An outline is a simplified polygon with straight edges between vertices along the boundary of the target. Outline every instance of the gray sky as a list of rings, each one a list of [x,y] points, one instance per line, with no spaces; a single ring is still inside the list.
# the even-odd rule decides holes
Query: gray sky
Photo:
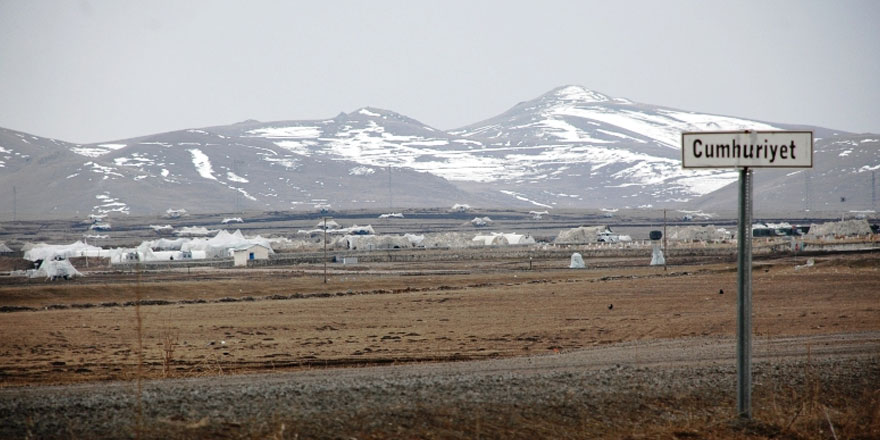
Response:
[[[689,110],[753,118],[780,123],[801,123],[857,132],[880,132],[880,2],[874,1],[475,1],[130,1],[126,0],[86,1],[0,0],[0,126],[79,143],[106,141],[179,129],[224,124],[245,120],[321,119],[368,105],[393,110],[438,128],[451,129],[486,119],[561,85],[576,84],[613,96]]]

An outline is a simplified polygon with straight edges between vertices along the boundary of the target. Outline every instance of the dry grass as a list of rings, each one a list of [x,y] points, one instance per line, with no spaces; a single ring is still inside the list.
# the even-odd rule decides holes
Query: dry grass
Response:
[[[564,351],[619,342],[693,336],[731,336],[735,325],[735,275],[726,264],[705,266],[678,268],[667,274],[656,268],[614,268],[579,271],[521,270],[465,275],[352,275],[332,280],[328,290],[320,291],[321,277],[285,279],[279,276],[249,280],[253,273],[243,272],[237,280],[152,281],[146,273],[143,282],[127,286],[94,284],[90,293],[111,306],[3,313],[0,367],[0,385],[63,383],[95,380],[182,377],[322,366],[342,366],[471,359]],[[754,337],[769,340],[776,337],[880,330],[880,313],[875,292],[880,282],[880,255],[864,255],[838,262],[822,261],[807,271],[795,271],[791,262],[782,260],[755,270]],[[120,305],[135,296],[148,298],[157,293],[174,303],[167,305],[124,307]],[[60,285],[58,295],[72,302],[80,298],[77,284],[67,291]],[[38,294],[29,299],[27,289],[13,296],[37,305],[45,300]],[[215,302],[195,303],[205,293],[225,295]],[[284,300],[272,300],[262,289],[271,284]],[[33,286],[37,294],[47,287]],[[720,287],[730,294],[718,295]]]
[[[273,293],[322,292],[320,277],[298,277],[282,282],[285,274],[249,272],[232,279],[139,279],[103,285],[32,286],[37,298],[28,299],[28,291],[4,290],[21,303],[32,304],[62,298],[115,301],[134,290],[135,307],[74,308],[3,314],[0,371],[21,371],[21,376],[3,376],[0,386],[120,379],[137,380],[136,438],[442,438],[591,438],[636,439],[646,438],[769,439],[880,438],[880,390],[876,383],[845,383],[827,379],[808,362],[797,381],[770,381],[754,388],[754,421],[744,424],[733,418],[735,402],[726,397],[718,399],[716,390],[697,390],[667,395],[612,395],[601,404],[562,396],[549,404],[508,405],[480,404],[445,406],[427,402],[305,417],[291,408],[254,420],[232,422],[204,418],[171,420],[145,427],[141,382],[148,378],[208,376],[329,364],[348,365],[539,354],[629,341],[694,336],[730,336],[734,326],[735,295],[717,295],[719,287],[735,293],[735,277],[728,264],[680,268],[668,275],[652,268],[613,268],[582,271],[536,270],[502,270],[477,274],[402,276],[348,274],[331,280],[328,296],[297,299],[140,306],[144,296],[181,300],[268,295]],[[880,330],[876,293],[880,280],[877,255],[819,263],[808,271],[795,272],[790,261],[778,261],[755,273],[755,336],[809,335]],[[63,367],[46,367],[49,362],[64,362]]]
[[[791,411],[810,404],[808,395],[776,395],[762,396],[785,408],[757,407],[755,419],[748,421],[733,418],[735,401],[712,402],[711,396],[692,394],[649,398],[632,405],[618,402],[597,407],[589,402],[571,402],[553,405],[492,405],[437,406],[427,402],[405,407],[396,406],[370,409],[352,413],[331,413],[307,417],[278,413],[263,419],[231,422],[204,419],[165,424],[151,428],[149,438],[250,438],[254,439],[341,438],[374,439],[410,438],[429,439],[573,439],[596,438],[629,440],[646,439],[743,439],[752,440],[775,439],[876,439],[880,433],[880,404],[875,390],[870,401],[862,401],[864,397],[830,393],[824,394],[840,404],[839,410],[814,401],[816,411],[804,409],[793,418]]]

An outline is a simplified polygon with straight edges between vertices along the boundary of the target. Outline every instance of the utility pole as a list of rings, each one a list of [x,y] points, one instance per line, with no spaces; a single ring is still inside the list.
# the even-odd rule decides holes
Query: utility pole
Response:
[[[876,171],[872,170],[872,181],[871,185],[872,191],[872,211],[873,209],[876,213],[876,177],[875,175]]]
[[[809,174],[809,170],[805,170],[804,173],[804,211],[810,211],[810,187],[809,183],[810,181]]]
[[[16,186],[13,185],[13,222],[17,222],[17,190]]]
[[[393,204],[392,183],[391,167],[389,164],[388,169],[388,178],[389,200],[389,213],[393,212]]]
[[[327,282],[327,221],[328,217],[323,215],[323,235],[324,247],[323,270],[324,274],[323,283],[326,284]]]
[[[667,249],[667,211],[668,210],[664,209],[664,216],[663,239],[663,244],[664,266],[664,271],[667,271],[667,261],[669,256]]]

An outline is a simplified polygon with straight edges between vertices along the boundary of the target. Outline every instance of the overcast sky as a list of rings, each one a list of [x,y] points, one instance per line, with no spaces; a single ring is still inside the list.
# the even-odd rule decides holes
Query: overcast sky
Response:
[[[876,1],[497,1],[246,1],[0,0],[0,126],[79,143],[106,141],[185,128],[227,124],[244,120],[324,119],[368,105],[393,110],[440,129],[450,129],[484,120],[561,85],[574,84],[639,102],[782,123],[801,123],[857,132],[880,133],[880,2]]]

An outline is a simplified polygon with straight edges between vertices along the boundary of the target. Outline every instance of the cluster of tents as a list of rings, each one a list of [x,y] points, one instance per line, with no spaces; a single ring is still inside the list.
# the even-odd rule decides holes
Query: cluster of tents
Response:
[[[65,278],[82,275],[67,260],[74,257],[107,257],[112,264],[136,262],[198,260],[230,257],[239,251],[258,245],[266,248],[270,254],[276,249],[317,249],[327,239],[327,245],[334,249],[365,250],[416,248],[460,248],[482,246],[533,245],[537,240],[527,234],[493,232],[485,233],[448,232],[431,234],[377,235],[371,225],[344,228],[332,220],[322,221],[314,229],[298,231],[296,240],[281,238],[245,237],[239,229],[232,233],[221,229],[211,237],[162,238],[142,242],[138,247],[105,249],[79,241],[68,245],[28,244],[23,247],[25,259],[38,263],[36,268],[27,274],[32,277]],[[562,244],[622,243],[632,241],[629,236],[617,234],[606,226],[584,226],[560,231],[553,243]],[[670,227],[668,239],[682,241],[719,241],[733,238],[733,234],[726,229],[707,226]],[[816,237],[850,235],[863,235],[872,233],[871,227],[865,219],[858,219],[814,225],[809,228],[809,235]],[[580,267],[582,262],[573,257],[571,267]]]
[[[197,260],[230,257],[236,250],[245,249],[255,245],[263,246],[273,253],[270,240],[259,236],[253,237],[246,237],[238,230],[232,233],[221,229],[215,236],[208,238],[186,238],[170,239],[162,238],[150,241],[145,241],[135,248],[121,248],[105,249],[79,241],[66,245],[53,245],[42,243],[24,245],[24,259],[40,264],[36,269],[27,275],[33,277],[46,277],[50,278],[82,276],[67,260],[76,257],[93,257],[108,258],[111,264],[164,261]]]

